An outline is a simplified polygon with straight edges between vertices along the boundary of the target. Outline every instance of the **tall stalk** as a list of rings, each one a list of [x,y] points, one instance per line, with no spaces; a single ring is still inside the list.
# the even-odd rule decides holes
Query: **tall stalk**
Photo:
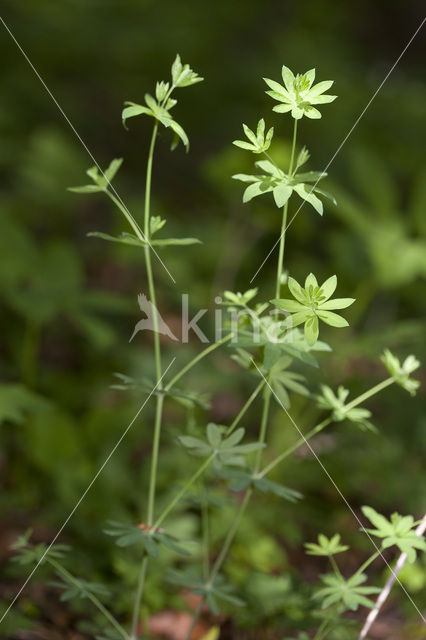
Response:
[[[158,129],[158,123],[156,122],[153,129],[149,150],[146,174],[144,217],[144,233],[146,244],[144,250],[149,294],[153,307],[153,326],[155,369],[155,380],[159,391],[162,391],[162,382],[161,349],[158,328],[157,299],[152,267],[150,240],[150,214],[152,173],[153,159]],[[164,398],[163,394],[159,393],[156,397],[156,407],[151,459],[147,514],[147,525],[152,526],[154,517],[155,499],[160,441]],[[144,551],[140,569],[132,619],[132,639],[137,637],[140,610],[147,569],[148,559]]]
[[[232,525],[225,539],[221,549],[210,574],[208,582],[212,583],[225,560],[239,527],[239,525],[252,496],[253,491],[250,487],[245,494]],[[288,200],[283,209],[279,250],[275,290],[275,297],[279,299],[281,280],[283,271],[288,205]],[[267,385],[264,392],[263,399],[263,406],[261,422],[259,433],[258,442],[264,444],[266,440],[266,435],[269,418],[270,403],[271,397],[271,387]],[[297,120],[294,120],[292,146],[288,174],[290,176],[293,170],[297,135]],[[190,640],[195,625],[202,610],[203,599],[194,614],[194,616],[186,640]],[[262,453],[261,448],[256,455],[255,466],[255,472],[258,472],[261,463]]]
[[[281,230],[277,268],[275,294],[275,298],[280,298],[280,290],[283,270],[286,230],[288,211],[288,205],[289,201],[288,199],[283,208],[282,220],[281,225]],[[288,174],[290,177],[293,171],[295,153],[297,134],[297,118],[294,121],[292,145]]]

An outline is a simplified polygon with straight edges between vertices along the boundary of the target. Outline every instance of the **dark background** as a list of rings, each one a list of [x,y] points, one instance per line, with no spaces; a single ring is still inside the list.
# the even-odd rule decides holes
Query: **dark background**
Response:
[[[278,154],[288,156],[291,119],[272,113],[262,76],[278,79],[282,63],[299,73],[316,66],[318,80],[334,79],[338,100],[323,107],[321,121],[302,120],[299,141],[311,151],[310,168],[323,169],[423,19],[421,3],[347,2],[228,2],[112,0],[4,1],[2,17],[101,167],[120,155],[126,159],[114,185],[136,218],[143,219],[144,169],[152,122],[142,118],[130,121],[127,133],[120,122],[123,100],[142,102],[145,91],[154,92],[155,80],[166,79],[177,51],[206,81],[179,93],[174,115],[189,134],[192,148],[187,156],[181,147],[170,154],[168,132],[162,131],[154,165],[152,213],[168,218],[166,236],[197,236],[204,244],[160,253],[177,282],[175,287],[155,260],[161,313],[173,327],[179,327],[180,293],[190,293],[191,308],[209,307],[223,289],[244,290],[278,235],[279,212],[266,197],[242,206],[240,185],[230,175],[251,169],[251,157],[231,145],[245,121],[252,128],[261,116],[275,126]],[[8,602],[23,580],[7,562],[9,543],[31,525],[36,541],[51,539],[142,402],[141,397],[110,390],[114,371],[149,375],[153,369],[150,338],[140,334],[130,346],[127,341],[139,316],[135,295],[147,289],[142,252],[85,236],[90,230],[116,233],[129,230],[109,202],[98,196],[76,196],[65,188],[87,182],[83,171],[94,164],[3,26],[1,26],[0,175],[0,298],[1,304],[0,361],[1,474],[5,489],[0,496],[1,556],[5,562],[0,598]],[[305,206],[288,232],[285,263],[298,280],[312,270],[322,279],[338,273],[338,294],[358,298],[347,314],[351,329],[323,331],[334,352],[323,358],[314,382],[343,383],[356,395],[386,376],[378,357],[386,346],[403,358],[411,352],[424,361],[426,238],[424,30],[416,38],[330,167],[326,187],[336,195],[339,206],[328,205],[323,219]],[[234,612],[233,625],[291,632],[304,617],[303,590],[325,567],[303,556],[303,541],[340,530],[356,550],[347,560],[350,570],[369,548],[352,517],[317,464],[303,451],[276,475],[304,493],[305,501],[296,506],[261,497],[246,517],[227,570],[252,606]],[[420,516],[424,507],[424,452],[426,443],[423,392],[413,398],[394,386],[368,404],[380,435],[363,434],[345,423],[316,443],[325,465],[355,510],[366,502],[388,514],[395,509]],[[107,518],[135,520],[145,506],[152,414],[149,406],[114,456],[64,532],[63,540],[73,545],[75,567],[113,586],[116,611],[126,613],[131,593],[119,586],[135,582],[134,558],[113,547],[102,531]],[[211,420],[230,421],[252,388],[252,379],[240,374],[225,348],[188,375],[184,383],[212,395]],[[79,625],[70,613],[56,618],[55,593],[39,587],[34,579],[8,618],[6,632],[22,638],[22,627],[42,628],[44,637]],[[188,461],[174,442],[189,420],[206,421],[201,412],[189,413],[167,404],[160,481],[163,499],[173,493],[176,479],[188,476]],[[393,638],[420,638],[417,615],[406,597],[394,598],[388,612]],[[171,589],[163,591],[161,571],[151,576],[148,602],[151,612],[183,605]],[[426,580],[422,564],[406,568],[402,581],[420,606]],[[272,422],[273,445],[278,450],[294,439],[292,428],[277,409]],[[265,301],[273,295],[276,253],[254,281]],[[307,430],[320,414],[296,397],[291,414]],[[198,528],[194,514],[183,509],[172,522],[179,535],[191,537]],[[165,362],[175,355],[182,364],[202,347],[196,340],[186,347],[165,343]],[[218,543],[234,513],[232,501],[214,517],[214,544]],[[255,431],[259,415],[257,407],[249,418]],[[382,566],[376,566],[377,577],[386,576]]]

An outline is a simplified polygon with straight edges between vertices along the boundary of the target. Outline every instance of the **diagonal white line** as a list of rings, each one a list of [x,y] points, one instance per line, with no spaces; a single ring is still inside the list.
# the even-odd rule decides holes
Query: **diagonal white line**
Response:
[[[355,129],[386,82],[417,35],[423,26],[426,20],[426,17],[425,17],[409,40],[400,54],[360,114],[344,138],[321,173],[325,173],[331,165]],[[269,252],[251,279],[250,285],[259,273],[270,256],[274,251],[302,208],[305,204],[305,201],[303,201]],[[309,192],[311,195],[320,180],[320,177],[315,183]]]
[[[87,487],[74,507],[65,520],[39,560],[25,581],[0,619],[0,624],[5,618],[20,596],[44,559],[78,508],[117,449],[140,414],[143,409],[162,381],[165,375],[172,365],[176,358],[173,358],[154,387],[145,400],[118,440],[109,454]]]
[[[304,436],[300,429],[288,411],[284,406],[274,391],[264,375],[257,365],[254,359],[251,358],[254,365],[259,373],[263,378],[274,396],[296,429],[310,451],[315,458],[341,498],[351,513],[358,523],[360,527],[381,557],[402,589],[425,624],[426,620],[417,606],[398,578],[397,575],[392,568],[383,555],[373,539],[363,525],[361,521],[346,498],[345,497],[316,453],[309,442]]]
[[[103,171],[92,153],[61,106],[32,62],[2,17],[0,15],[0,20],[8,33],[31,68],[58,109],[89,156],[96,166],[101,174],[106,180],[109,187],[121,204],[131,218],[134,219],[127,207],[113,185],[106,177]],[[145,236],[142,230],[135,220],[135,222],[144,240],[148,245],[162,266],[175,285],[177,283],[158,254],[158,253]]]

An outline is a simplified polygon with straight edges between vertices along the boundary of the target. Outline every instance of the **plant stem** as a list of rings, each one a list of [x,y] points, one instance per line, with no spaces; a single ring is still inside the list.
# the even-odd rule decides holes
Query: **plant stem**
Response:
[[[134,605],[132,619],[132,625],[131,640],[136,640],[138,635],[139,618],[141,605],[144,586],[148,562],[148,556],[144,554],[140,568],[138,579],[137,588]]]
[[[153,527],[154,530],[158,529],[164,520],[167,516],[179,502],[185,494],[189,489],[196,481],[208,467],[213,460],[216,455],[213,454],[209,456],[199,468],[191,477],[163,511],[154,524]]]
[[[226,436],[229,436],[234,430],[251,405],[254,400],[257,396],[260,391],[263,387],[266,382],[262,379],[259,384],[252,393],[244,405],[231,424],[226,431]]]
[[[203,548],[203,570],[204,580],[207,581],[209,572],[209,507],[206,492],[204,485],[202,485],[201,513],[202,519]]]
[[[286,233],[286,229],[289,199],[284,205],[282,219],[278,261],[277,268],[275,298],[280,298],[280,291],[283,268],[284,253]],[[295,118],[294,122],[292,146],[288,175],[291,176],[293,170],[297,133],[297,121]]]
[[[269,463],[258,475],[260,478],[266,475],[277,465],[290,455],[309,439],[315,435],[320,432],[333,421],[332,418],[327,418],[318,424],[303,437],[299,438],[293,445],[288,448],[283,452],[276,458]]]
[[[157,398],[153,440],[152,449],[151,465],[149,489],[148,502],[147,521],[148,527],[153,524],[155,501],[155,495],[157,475],[159,450],[160,442],[161,430],[162,412],[164,400],[164,395],[158,395]]]
[[[112,192],[105,188],[105,192],[107,195],[117,207],[125,217],[128,222],[132,228],[139,240],[145,245],[147,241],[147,239],[136,221],[127,209],[123,204]]]
[[[259,475],[260,478],[268,474],[272,469],[286,458],[309,439],[321,431],[333,421],[332,416],[322,421],[311,430],[303,437],[299,439],[292,445],[265,467]],[[395,379],[390,377],[376,385],[367,391],[357,397],[345,406],[345,410],[349,410],[357,406],[377,393],[394,383]]]
[[[160,526],[166,517],[178,503],[189,489],[208,467],[213,460],[215,456],[211,454],[191,477],[163,511],[153,525],[154,530]],[[263,379],[248,399],[227,430],[226,435],[230,435],[243,417],[257,396],[263,386],[264,382]]]
[[[170,382],[165,385],[164,390],[167,391],[171,389],[178,381],[185,374],[199,362],[203,358],[210,353],[230,340],[233,336],[233,333],[227,335],[219,341],[212,344],[198,354],[176,374]]]
[[[355,573],[354,575],[358,575],[363,573],[368,566],[374,562],[374,560],[380,556],[382,551],[380,550],[378,551],[377,551],[364,562]]]
[[[268,422],[270,403],[272,393],[269,383],[265,390],[264,399],[261,422],[258,441],[259,443],[263,444],[265,443],[267,426]],[[254,468],[254,472],[257,473],[261,462],[262,454],[262,449],[259,449],[256,454],[255,464]]]
[[[151,255],[149,246],[145,246],[145,257],[150,298],[154,309],[153,318],[154,346],[155,356],[156,378],[157,384],[161,379],[162,372],[161,369],[161,361],[160,342],[158,330],[158,323],[156,293],[152,269]],[[148,242],[150,241],[150,212],[151,190],[152,169],[153,157],[158,128],[158,122],[154,126],[149,150],[146,177],[145,201],[144,216],[144,234]],[[159,388],[162,388],[160,383]]]
[[[250,500],[253,492],[251,488],[246,491],[244,498],[241,503],[238,510],[232,525],[228,533],[221,550],[214,564],[209,578],[209,582],[212,583],[220,570],[230,548],[239,527],[242,518]]]
[[[232,525],[226,537],[221,550],[213,566],[209,579],[210,584],[213,582],[222,565],[225,560],[236,534],[245,511],[252,496],[253,491],[250,487],[246,492],[243,500],[240,505]],[[283,267],[286,226],[288,206],[288,202],[284,205],[282,222],[277,272],[276,290],[275,297],[279,299],[280,293],[280,286]],[[271,390],[269,386],[265,390],[261,422],[258,441],[263,444],[265,443],[267,426],[268,422],[271,394]],[[289,176],[293,169],[294,157],[297,133],[297,120],[294,121],[293,138],[289,170]],[[190,640],[191,635],[202,609],[202,600],[201,605],[196,609],[191,627],[186,640]],[[255,464],[255,471],[259,469],[262,453],[260,449],[257,453]],[[266,382],[263,379],[262,386]],[[256,391],[260,390],[261,384]],[[232,424],[230,430],[234,429]]]
[[[192,635],[199,618],[202,612],[205,600],[205,596],[202,596],[198,605],[195,611],[194,612],[193,618],[189,629],[186,636],[186,640],[191,640]]]
[[[145,189],[144,226],[145,246],[144,250],[149,292],[150,299],[153,306],[153,331],[156,379],[157,387],[161,392],[162,386],[161,380],[162,376],[160,342],[158,330],[157,304],[155,286],[153,275],[150,248],[150,213],[152,170],[154,152],[158,129],[158,125],[156,121],[153,130],[148,155]],[[164,396],[160,393],[157,397],[151,460],[147,515],[147,525],[152,525],[154,516],[157,475]],[[133,611],[133,620],[132,635],[136,637],[147,567],[148,560],[145,554],[142,559]]]
[[[342,576],[341,572],[333,555],[329,555],[329,560],[333,569],[334,572],[337,576],[342,577]]]
[[[87,596],[96,607],[116,630],[125,640],[129,640],[129,636],[127,633],[115,618],[106,608],[94,594],[88,591]],[[82,583],[66,569],[54,559],[48,557],[46,560],[51,566],[55,568],[58,573],[63,576],[66,581],[71,583],[80,590],[83,589]]]
[[[349,410],[354,407],[357,406],[377,393],[389,386],[395,382],[395,377],[390,377],[379,383],[364,393],[358,396],[353,400],[345,406],[345,410]]]

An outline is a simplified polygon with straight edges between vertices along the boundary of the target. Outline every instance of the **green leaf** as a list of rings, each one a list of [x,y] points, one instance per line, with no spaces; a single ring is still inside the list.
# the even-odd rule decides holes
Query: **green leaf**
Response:
[[[178,137],[181,140],[185,147],[187,152],[188,152],[189,148],[189,140],[187,135],[182,127],[178,123],[173,120],[171,120],[169,125]],[[172,150],[176,145],[172,145]]]
[[[153,117],[155,117],[151,110],[144,106],[131,102],[127,102],[124,104],[128,105],[123,109],[122,114],[122,121],[125,128],[127,128],[126,123],[128,119],[136,116],[143,115],[147,115]]]
[[[349,326],[347,321],[341,316],[333,312],[329,311],[322,311],[322,308],[317,310],[317,315],[322,321],[331,326],[339,328],[345,327]]]
[[[306,340],[309,345],[313,345],[317,341],[319,333],[319,328],[318,317],[315,315],[311,315],[306,321],[304,327],[304,332]]]
[[[312,190],[308,190],[305,184],[297,184],[292,188],[297,192],[299,196],[313,206],[316,211],[321,215],[323,215],[323,205],[320,199],[314,194]]]
[[[140,239],[133,235],[128,233],[123,233],[117,237],[101,232],[90,232],[86,235],[89,237],[94,237],[113,242],[134,246],[144,247],[147,246],[147,242],[142,242]]]
[[[68,187],[67,190],[71,192],[78,193],[95,193],[100,192],[105,190],[105,187],[101,187],[94,185],[84,185],[86,186],[76,187]]]
[[[280,208],[287,202],[291,195],[293,190],[292,187],[285,185],[279,185],[273,189],[273,194],[276,205]]]
[[[321,310],[340,309],[347,308],[356,300],[352,298],[336,298],[338,299],[330,300],[325,302],[320,305]]]
[[[104,172],[104,177],[108,184],[112,181],[122,164],[123,160],[122,158],[116,158],[118,159],[113,159],[109,166],[108,167]]]
[[[337,277],[338,276],[334,275],[329,278],[321,285],[320,290],[322,296],[327,300],[331,297],[336,289],[337,285]],[[321,302],[321,307],[324,308],[323,306],[324,302]]]

